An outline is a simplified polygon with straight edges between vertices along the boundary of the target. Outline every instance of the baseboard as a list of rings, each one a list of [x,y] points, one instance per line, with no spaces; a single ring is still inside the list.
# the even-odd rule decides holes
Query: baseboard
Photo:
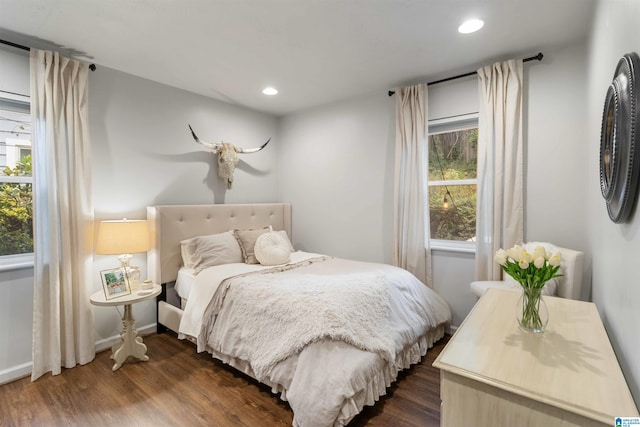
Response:
[[[14,366],[0,371],[0,385],[8,383],[31,375],[32,369],[32,362],[28,362],[20,365]]]
[[[32,361],[18,365],[0,371],[0,385],[6,384],[31,375],[32,371]],[[96,353],[110,348],[120,340],[120,334],[97,341],[95,344]],[[138,335],[143,336],[149,335],[156,332],[156,323],[150,324],[137,328]]]

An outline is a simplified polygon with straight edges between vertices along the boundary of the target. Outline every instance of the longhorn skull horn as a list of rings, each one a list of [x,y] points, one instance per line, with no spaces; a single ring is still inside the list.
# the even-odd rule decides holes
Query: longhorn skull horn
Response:
[[[247,154],[248,153],[254,153],[259,151],[266,147],[268,143],[269,143],[271,138],[269,138],[264,144],[259,147],[255,148],[247,149],[235,146],[236,151],[239,153]]]
[[[196,142],[210,149],[215,153],[222,147],[222,143],[211,143],[203,141],[200,140],[193,130],[189,124],[188,126],[192,135]]]

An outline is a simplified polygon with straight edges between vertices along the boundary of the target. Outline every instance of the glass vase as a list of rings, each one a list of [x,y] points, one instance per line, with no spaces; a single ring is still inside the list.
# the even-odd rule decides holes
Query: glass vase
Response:
[[[517,303],[516,312],[517,321],[521,329],[527,332],[538,333],[543,333],[547,325],[549,318],[548,309],[542,297],[542,288],[534,288],[522,287],[523,292]]]

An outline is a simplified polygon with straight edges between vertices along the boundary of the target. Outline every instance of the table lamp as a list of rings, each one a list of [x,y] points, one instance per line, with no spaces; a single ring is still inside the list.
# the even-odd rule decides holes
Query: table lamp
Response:
[[[109,220],[101,221],[99,225],[96,253],[103,255],[117,255],[122,267],[125,271],[132,289],[138,287],[140,282],[140,268],[129,265],[133,253],[145,252],[150,249],[148,220],[129,220],[124,218],[121,220]]]

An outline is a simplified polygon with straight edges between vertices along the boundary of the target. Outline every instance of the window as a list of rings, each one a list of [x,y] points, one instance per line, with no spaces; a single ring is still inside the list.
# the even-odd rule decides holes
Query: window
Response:
[[[28,103],[0,98],[0,237],[0,256],[33,253],[32,198],[31,147],[31,127],[29,107]]]
[[[430,235],[435,248],[464,250],[473,251],[475,247],[476,227],[477,150],[478,129],[476,115],[430,124],[428,144],[429,153],[428,184],[430,219]]]

